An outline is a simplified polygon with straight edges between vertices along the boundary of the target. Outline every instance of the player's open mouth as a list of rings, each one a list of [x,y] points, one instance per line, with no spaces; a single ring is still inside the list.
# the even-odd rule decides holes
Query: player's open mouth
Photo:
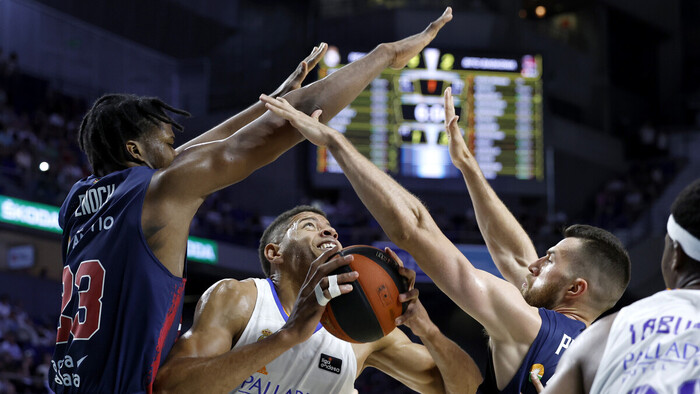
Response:
[[[325,242],[319,245],[318,248],[322,250],[326,250],[334,248],[336,245],[336,243],[335,242],[327,241],[329,242]]]

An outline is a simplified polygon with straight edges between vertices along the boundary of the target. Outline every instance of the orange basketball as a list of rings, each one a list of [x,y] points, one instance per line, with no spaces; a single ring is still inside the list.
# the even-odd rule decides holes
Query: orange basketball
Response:
[[[398,263],[382,250],[370,246],[358,245],[345,248],[337,253],[344,256],[353,255],[354,259],[350,264],[336,270],[331,274],[339,274],[354,271],[359,272],[359,278],[351,283],[354,289],[349,293],[336,297],[329,302],[321,318],[321,323],[328,332],[341,339],[349,342],[360,343],[376,341],[391,332],[395,327],[394,319],[404,313],[406,306],[398,301],[398,295],[407,291],[408,287],[405,278],[398,274]]]

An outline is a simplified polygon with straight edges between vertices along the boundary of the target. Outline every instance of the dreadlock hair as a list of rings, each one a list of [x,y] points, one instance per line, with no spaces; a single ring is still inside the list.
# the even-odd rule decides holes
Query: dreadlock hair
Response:
[[[631,274],[631,260],[622,242],[613,234],[600,228],[587,225],[578,224],[567,227],[564,231],[564,236],[576,238],[582,240],[582,245],[577,254],[576,264],[573,271],[578,276],[585,278],[589,281],[592,297],[601,308],[601,313],[610,308],[621,298],[630,280]]]
[[[671,208],[671,212],[677,224],[695,237],[700,239],[700,179],[697,179],[689,185],[684,188],[674,201]]]
[[[185,116],[191,116],[188,112],[173,107],[154,97],[141,97],[129,94],[107,94],[98,99],[82,120],[78,134],[78,142],[81,149],[86,154],[95,175],[103,176],[111,172],[127,168],[124,163],[134,160],[126,148],[126,141],[136,139],[150,132],[153,127],[158,127],[163,123],[171,124],[175,129],[182,131],[183,127],[167,114],[166,111]]]
[[[265,248],[267,244],[273,243],[277,244],[281,242],[284,234],[289,227],[291,219],[296,215],[302,212],[313,212],[327,218],[325,212],[318,208],[307,205],[300,205],[284,212],[275,218],[271,224],[265,229],[261,237],[258,250],[260,262],[264,273],[266,277],[269,277],[271,265],[265,254]]]

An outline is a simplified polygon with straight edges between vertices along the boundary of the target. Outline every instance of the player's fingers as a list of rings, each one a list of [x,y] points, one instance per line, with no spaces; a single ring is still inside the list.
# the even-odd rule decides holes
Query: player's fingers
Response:
[[[530,380],[533,384],[535,387],[537,393],[541,393],[544,389],[544,387],[540,379],[538,374],[538,370],[534,370],[530,372]]]
[[[338,279],[337,280],[339,284],[348,283],[357,280],[359,277],[359,273],[356,271],[351,271],[353,272],[339,274],[337,275]]]
[[[282,105],[281,104],[278,100],[271,96],[269,96],[265,94],[261,94],[259,97],[260,100],[265,103],[267,108],[274,107],[279,107]]]
[[[314,46],[311,52],[307,56],[304,60],[306,62],[310,62],[317,54],[317,52],[319,48],[318,46]]]
[[[452,96],[451,91],[451,87],[445,88],[444,97],[445,119],[446,121],[452,117],[455,113],[454,105]]]
[[[459,129],[458,124],[459,116],[453,116],[449,121],[447,124],[447,128],[451,131],[451,134],[456,134],[461,135],[461,131]]]
[[[308,60],[309,68],[310,69],[314,68],[316,65],[324,55],[327,50],[328,47],[326,43],[322,42],[319,46],[314,48],[314,50],[311,55],[308,56],[306,60]]]
[[[290,121],[294,119],[299,112],[284,99],[282,98],[278,98],[276,99],[265,95],[261,95],[261,101],[265,102],[265,107],[272,112],[277,115],[285,119]]]
[[[402,261],[395,252],[388,247],[385,247],[385,253],[389,254],[391,258],[395,260],[398,264],[400,267],[404,267],[404,265]]]
[[[398,271],[401,276],[405,277],[408,283],[408,288],[411,289],[413,288],[415,284],[416,272],[413,270],[403,267],[399,267]]]
[[[412,318],[413,318],[416,313],[415,309],[410,306],[408,307],[404,313],[395,319],[395,325],[399,326],[400,325],[404,324]]]
[[[282,108],[269,102],[265,102],[265,107],[273,113],[287,120],[290,120],[292,114],[288,113],[290,112]]]
[[[283,109],[288,102],[283,98],[282,97],[276,98],[269,96],[265,94],[261,94],[260,99],[262,101],[268,105],[273,107],[277,107],[278,108]]]
[[[316,109],[311,115],[312,118],[316,120],[320,120],[319,119],[323,111],[320,109]]]
[[[419,290],[414,288],[405,293],[399,294],[398,299],[400,303],[408,302],[418,298],[419,296]]]
[[[349,265],[353,260],[353,255],[341,256],[339,255],[331,259],[319,266],[317,271],[324,276],[342,266]]]
[[[338,245],[335,245],[334,247],[326,250],[317,258],[312,262],[311,267],[311,268],[318,269],[321,265],[329,260],[330,256],[331,256],[339,251],[339,249]]]
[[[452,143],[460,138],[462,138],[462,134],[457,123],[459,117],[455,116],[446,121],[446,130],[448,134],[449,138],[449,142]]]
[[[343,294],[346,294],[352,291],[352,285],[348,284],[339,284],[339,277],[344,274],[334,274],[323,278],[314,288],[316,300],[321,306],[325,306],[330,300]],[[346,277],[357,277],[357,272],[345,274]]]
[[[352,272],[327,276],[322,278],[318,285],[326,298],[331,299],[341,294],[349,293],[352,289],[352,285],[348,283],[357,280],[359,273],[353,270]]]

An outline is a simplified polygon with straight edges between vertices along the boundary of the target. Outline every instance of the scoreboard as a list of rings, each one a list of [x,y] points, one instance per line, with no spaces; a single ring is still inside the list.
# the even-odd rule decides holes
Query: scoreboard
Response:
[[[448,139],[444,127],[444,104],[442,95],[447,87],[451,87],[460,128],[487,179],[512,178],[507,184],[541,182],[544,176],[542,129],[542,63],[539,55],[526,55],[514,57],[482,57],[459,55],[434,48],[426,48],[402,70],[385,70],[348,106],[329,122],[330,126],[341,132],[367,157],[378,167],[400,179],[461,179],[461,173],[452,165],[448,150]],[[319,78],[324,77],[346,64],[365,55],[361,52],[343,52],[331,46],[319,67]],[[317,148],[313,167],[318,179],[324,174],[343,173],[338,164],[326,148]]]

